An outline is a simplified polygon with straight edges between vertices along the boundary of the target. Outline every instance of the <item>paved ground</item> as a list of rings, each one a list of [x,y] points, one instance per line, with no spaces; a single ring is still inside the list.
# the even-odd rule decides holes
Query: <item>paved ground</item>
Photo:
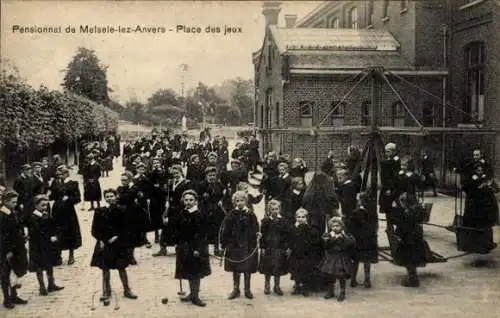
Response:
[[[114,303],[105,308],[97,301],[95,310],[91,310],[92,294],[97,291],[97,300],[100,294],[101,271],[89,266],[95,240],[89,235],[93,212],[84,211],[77,207],[83,236],[83,245],[76,253],[76,263],[72,266],[63,265],[55,270],[56,281],[66,289],[46,297],[39,296],[35,275],[31,273],[24,277],[24,285],[19,294],[28,299],[30,304],[8,311],[0,308],[0,317],[213,317],[329,317],[335,315],[339,317],[454,317],[500,317],[498,306],[500,299],[500,248],[485,256],[470,255],[450,260],[446,263],[429,265],[420,270],[421,284],[420,289],[409,289],[398,285],[404,276],[404,269],[383,261],[372,268],[373,289],[347,288],[347,301],[339,303],[335,300],[325,301],[320,293],[307,298],[291,296],[292,283],[288,277],[284,278],[282,285],[286,296],[263,295],[263,275],[254,275],[252,282],[255,299],[250,301],[243,298],[230,301],[226,298],[232,287],[231,275],[224,272],[218,261],[212,260],[212,275],[201,282],[201,296],[207,303],[207,307],[199,308],[179,302],[177,294],[180,283],[173,278],[176,260],[173,256],[154,258],[150,255],[158,249],[157,244],[151,249],[142,248],[135,251],[139,266],[129,267],[129,275],[132,288],[140,296],[136,301],[122,298],[122,289],[117,273],[112,273],[112,285],[117,292],[119,309],[114,311]],[[432,249],[445,256],[457,255],[454,235],[446,230],[426,226],[426,237]],[[445,225],[452,219],[455,199],[442,196],[428,199],[435,204],[430,222]],[[103,188],[118,186],[121,162],[115,162],[115,169],[110,177],[101,179]],[[387,243],[383,231],[386,226],[382,222],[378,244],[385,247]],[[486,265],[477,268],[472,265],[475,259],[487,260]],[[263,204],[256,209],[260,219],[263,214]],[[166,296],[170,299],[165,306],[160,300]],[[498,230],[495,235],[498,243],[500,236]],[[67,262],[66,252],[62,260]],[[75,175],[76,180],[82,180]]]

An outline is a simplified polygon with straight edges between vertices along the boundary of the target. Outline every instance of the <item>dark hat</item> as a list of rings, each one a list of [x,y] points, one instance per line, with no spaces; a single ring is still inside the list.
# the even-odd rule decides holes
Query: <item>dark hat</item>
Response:
[[[21,166],[21,169],[24,171],[32,169],[31,165],[27,164],[25,164]]]
[[[207,174],[213,172],[217,172],[217,168],[213,166],[207,166],[209,167],[205,168],[205,174]]]
[[[47,200],[47,201],[49,200],[47,196],[44,194],[39,194],[34,197],[33,201],[35,205],[39,203],[39,202],[43,200]]]
[[[141,162],[137,164],[136,167],[137,168],[146,168],[146,165],[143,163]]]
[[[15,190],[9,189],[5,191],[2,196],[2,202],[5,202],[15,197],[19,197],[19,195]]]
[[[198,196],[195,190],[191,189],[187,189],[189,190],[185,190],[182,194],[182,198],[184,198],[185,195],[192,195],[196,198],[194,199],[198,199]]]
[[[41,162],[33,162],[32,165],[34,167],[42,167],[43,166]]]
[[[207,159],[209,157],[214,157],[218,158],[218,156],[216,152],[211,152],[207,155]]]

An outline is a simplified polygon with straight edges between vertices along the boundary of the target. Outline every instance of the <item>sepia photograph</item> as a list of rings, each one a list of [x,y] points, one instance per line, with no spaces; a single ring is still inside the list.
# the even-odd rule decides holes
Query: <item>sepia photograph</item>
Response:
[[[328,1],[4,0],[0,4],[0,279],[3,299],[0,317],[285,317],[377,317],[418,318],[499,317],[500,285],[500,106],[500,0],[372,0]]]

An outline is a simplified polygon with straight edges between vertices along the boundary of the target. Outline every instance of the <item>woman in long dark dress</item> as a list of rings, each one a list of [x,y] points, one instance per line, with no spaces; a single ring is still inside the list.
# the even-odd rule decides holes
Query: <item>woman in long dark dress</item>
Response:
[[[91,154],[87,156],[88,160],[88,164],[84,167],[83,171],[84,189],[84,201],[90,202],[90,206],[89,211],[92,211],[94,208],[94,202],[96,202],[97,207],[100,207],[100,202],[102,198],[101,189],[99,179],[101,176],[101,167],[95,159],[95,155]]]
[[[50,292],[58,291],[64,288],[55,284],[53,268],[62,264],[60,249],[58,239],[58,230],[53,218],[48,212],[49,201],[45,195],[37,195],[34,200],[35,208],[31,216],[29,224],[29,270],[36,273],[37,278],[39,285],[39,289],[40,295],[45,296]],[[45,286],[43,274],[46,270],[48,281],[48,286]]]
[[[307,187],[303,196],[302,205],[310,214],[310,221],[312,226],[317,226],[320,231],[325,230],[326,220],[333,216],[337,216],[338,214],[339,203],[335,194],[335,183],[326,173],[319,171],[314,173],[314,175],[310,183]]]
[[[126,269],[130,263],[129,250],[130,242],[129,244],[127,217],[123,208],[117,205],[117,192],[111,188],[103,192],[106,202],[109,206],[96,209],[92,224],[92,236],[97,240],[91,262],[91,266],[101,268],[103,275],[103,294],[100,301],[107,302],[111,296],[110,269],[117,269],[124,289],[124,297],[131,299],[138,299],[137,295],[132,292],[129,286],[128,277]]]
[[[177,242],[176,255],[176,266],[175,279],[184,279],[189,280],[190,294],[180,300],[184,301],[189,301],[198,306],[203,307],[207,305],[199,298],[200,284],[201,279],[211,274],[208,246],[208,224],[206,214],[199,210],[197,202],[198,202],[197,195],[194,190],[186,190],[182,196],[184,208],[180,213],[176,226],[176,238]]]
[[[464,190],[467,196],[462,223],[464,227],[479,229],[485,231],[481,244],[472,252],[483,253],[487,253],[496,247],[493,238],[493,234],[492,227],[498,223],[498,203],[495,196],[496,188],[490,176],[484,172],[484,168],[480,165],[475,166],[475,172],[464,184]]]
[[[247,203],[248,197],[246,193],[242,191],[236,191],[232,197],[234,208],[226,218],[223,227],[221,238],[222,249],[226,249],[224,267],[225,271],[233,273],[233,290],[227,299],[234,299],[240,296],[240,277],[242,272],[244,275],[244,287],[245,297],[249,299],[253,298],[250,288],[251,278],[251,274],[257,272],[258,260],[257,242],[260,238],[259,226],[257,218],[251,209],[248,208]]]
[[[53,182],[51,186],[51,199],[55,201],[51,212],[59,232],[59,241],[61,250],[69,250],[68,266],[74,264],[74,250],[82,246],[82,240],[80,227],[78,217],[75,209],[75,205],[81,202],[81,196],[78,184],[78,182],[69,179],[69,171],[67,167],[63,166],[58,169],[58,179]]]
[[[132,172],[126,171],[121,176],[121,181],[122,185],[117,188],[117,197],[118,195],[117,204],[124,208],[130,225],[128,234],[130,246],[129,250],[130,262],[131,265],[137,265],[137,262],[134,256],[134,249],[144,245],[143,234],[144,226],[142,225],[146,224],[146,216],[139,207],[137,200],[137,187],[132,183],[133,177]]]
[[[219,245],[219,233],[220,227],[224,219],[225,215],[221,207],[224,194],[224,186],[217,176],[217,167],[209,167],[205,169],[206,179],[198,187],[197,192],[199,196],[200,207],[203,212],[207,214],[208,222],[207,226],[209,227],[208,234],[209,243],[214,245],[214,254],[217,256],[221,256]]]
[[[18,203],[19,196],[16,191],[6,190],[2,197],[2,205],[0,208],[0,278],[1,286],[4,296],[4,300],[3,304],[5,308],[10,309],[14,308],[18,304],[24,305],[29,302],[18,297],[17,290],[20,286],[17,282],[11,280],[11,273],[16,280],[27,273],[28,265],[27,252],[25,246],[24,228],[21,222],[20,212],[14,210]]]

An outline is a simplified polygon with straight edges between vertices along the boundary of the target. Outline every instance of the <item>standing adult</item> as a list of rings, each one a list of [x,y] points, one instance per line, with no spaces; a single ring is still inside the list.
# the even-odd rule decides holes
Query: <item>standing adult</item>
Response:
[[[53,182],[52,187],[51,195],[54,202],[52,215],[59,231],[59,241],[61,250],[69,250],[68,265],[72,265],[75,261],[74,256],[74,250],[78,249],[82,244],[82,240],[79,222],[77,214],[76,215],[75,205],[81,202],[81,196],[78,184],[78,182],[70,179],[69,176],[69,171],[67,167],[64,166],[59,169],[59,180]]]

